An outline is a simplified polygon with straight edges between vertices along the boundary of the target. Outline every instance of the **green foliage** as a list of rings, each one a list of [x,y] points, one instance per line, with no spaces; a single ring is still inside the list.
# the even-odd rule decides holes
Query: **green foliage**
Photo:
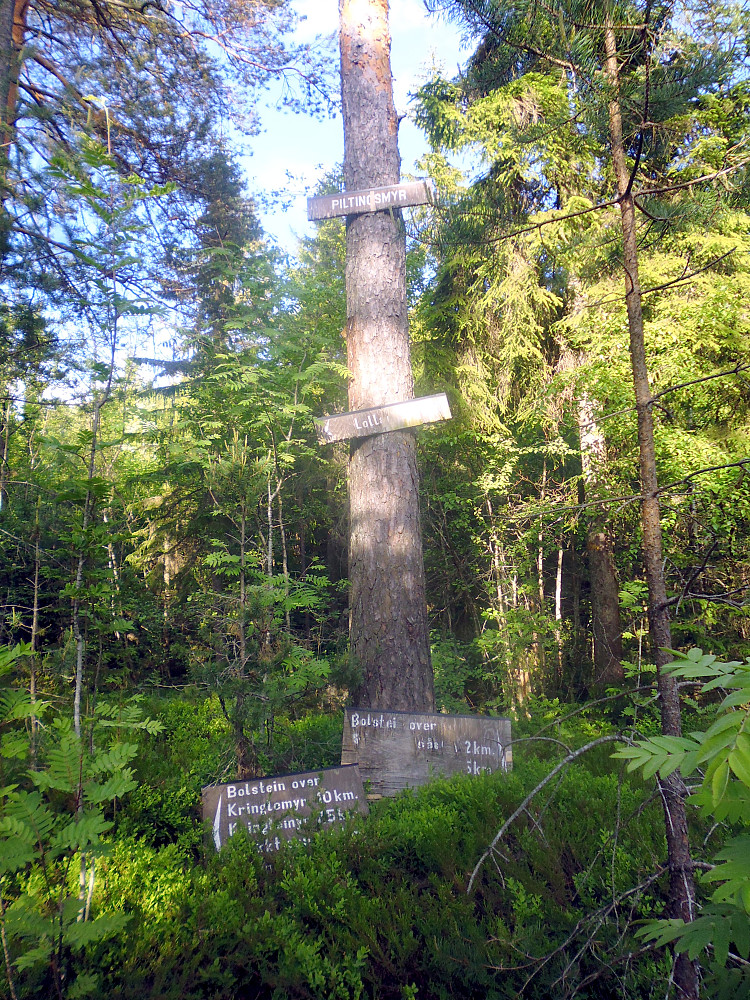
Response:
[[[207,857],[202,865],[176,844],[152,846],[132,837],[124,838],[104,861],[102,910],[130,914],[127,934],[93,945],[82,957],[81,972],[103,976],[102,987],[117,997],[229,998],[249,992],[258,997],[385,998],[400,994],[439,998],[476,995],[501,1000],[519,995],[569,997],[576,988],[564,970],[574,960],[580,979],[592,977],[583,997],[648,997],[648,979],[665,974],[659,960],[648,954],[629,966],[625,976],[610,977],[609,962],[634,946],[629,920],[660,911],[660,886],[646,877],[663,850],[659,808],[641,784],[589,771],[585,763],[568,773],[551,798],[535,804],[508,834],[497,865],[485,868],[476,897],[465,895],[467,876],[503,815],[507,815],[546,770],[547,765],[520,751],[514,774],[435,782],[426,788],[376,804],[369,819],[356,818],[348,828],[315,835],[308,845],[293,842],[263,860],[250,840],[236,834],[220,854]],[[585,945],[596,927],[596,948]],[[620,912],[620,897],[630,904]]]
[[[114,823],[107,815],[110,805],[136,787],[131,765],[137,749],[136,744],[122,741],[123,732],[159,733],[159,723],[143,717],[136,699],[122,705],[99,703],[84,738],[74,732],[70,720],[36,701],[33,706],[25,692],[3,691],[1,725],[17,732],[16,756],[26,758],[26,771],[18,771],[16,782],[0,790],[0,876],[1,918],[8,976],[26,984],[32,989],[46,979],[58,995],[89,996],[99,979],[73,976],[72,957],[95,943],[122,932],[128,921],[126,913],[91,913],[96,862],[107,852],[107,837]],[[6,668],[27,651],[19,647],[0,653],[0,669]],[[18,722],[35,721],[36,732],[33,744]],[[74,864],[81,870],[78,886],[74,888]],[[38,723],[44,715],[43,737]]]
[[[712,698],[717,691],[722,700],[708,704],[715,719],[708,729],[691,733],[686,737],[653,737],[617,751],[615,756],[628,761],[628,770],[640,769],[645,776],[670,774],[678,768],[686,779],[698,771],[701,781],[689,798],[707,818],[745,828],[750,827],[750,735],[746,731],[750,715],[750,660],[725,662],[699,649],[692,649],[686,654],[674,653],[675,659],[664,669],[677,678],[700,684],[699,692]],[[651,921],[640,933],[643,939],[661,944],[674,943],[675,949],[696,958],[708,949],[708,961],[712,966],[722,968],[726,965],[731,944],[741,959],[747,960],[750,952],[750,835],[741,833],[732,837],[715,856],[715,865],[701,875],[701,882],[708,887],[720,883],[710,892],[709,899],[693,922],[687,924],[678,920]]]

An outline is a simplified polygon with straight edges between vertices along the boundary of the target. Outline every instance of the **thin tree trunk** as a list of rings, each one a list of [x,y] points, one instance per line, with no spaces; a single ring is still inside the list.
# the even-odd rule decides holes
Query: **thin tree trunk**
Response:
[[[563,560],[564,552],[561,536],[558,547],[556,575],[555,582],[555,620],[557,624],[555,631],[555,636],[558,654],[557,659],[557,681],[558,687],[561,682],[563,669],[563,652],[562,633],[560,625],[562,618],[562,594]]]
[[[108,564],[113,576],[114,588],[114,592],[111,597],[110,603],[113,616],[122,620],[124,616],[123,612],[122,603],[120,571],[117,559],[117,553],[114,545],[111,540],[111,536],[108,532],[107,541]],[[105,508],[102,512],[103,523],[107,524],[111,523],[107,510]],[[117,630],[113,633],[119,641],[122,637],[121,632]],[[110,478],[112,475],[111,468],[108,472]]]
[[[266,512],[267,532],[267,542],[266,561],[267,577],[270,584],[273,573],[274,562],[273,555],[273,502],[275,494],[272,493],[270,467],[267,479],[267,507]]]
[[[299,542],[300,579],[305,580],[307,569],[307,554],[306,550],[307,536],[307,521],[303,515],[299,520],[297,530]],[[304,636],[309,640],[311,636],[311,621],[310,610],[306,607],[304,611]],[[301,510],[303,506],[302,499],[298,494],[297,498]]]
[[[30,664],[30,676],[29,689],[32,713],[30,717],[31,736],[30,751],[32,767],[36,769],[37,761],[37,745],[38,721],[35,713],[36,701],[37,662],[39,633],[39,605],[40,549],[40,507],[41,499],[38,497],[35,512],[34,535],[34,565],[32,618],[30,642],[31,649]]]
[[[508,575],[505,553],[496,528],[493,509],[490,498],[486,497],[485,501],[489,515],[491,528],[490,535],[490,540],[497,606],[496,617],[501,644],[504,651],[507,675],[507,684],[512,685],[511,701],[520,703],[523,699],[514,683],[513,656],[509,640],[509,631],[506,610],[506,599],[502,586]]]
[[[240,659],[240,667],[243,672],[247,663],[246,616],[247,595],[246,590],[246,546],[247,524],[246,508],[244,502],[241,507],[240,540],[240,576],[239,580],[240,586],[239,619]]]
[[[608,109],[613,163],[619,193],[631,362],[636,403],[642,498],[641,504],[642,550],[648,586],[650,635],[657,669],[662,728],[664,735],[678,736],[682,732],[679,693],[675,679],[663,673],[661,668],[671,661],[671,632],[664,571],[659,499],[656,468],[652,403],[645,349],[634,199],[626,160],[619,95],[619,75],[615,30],[608,23],[604,33],[607,78],[614,93]],[[690,852],[685,804],[686,790],[678,771],[659,782],[665,817],[669,874],[669,916],[691,922],[695,915],[694,866]],[[679,1000],[697,1000],[699,993],[699,965],[684,953],[674,956],[674,980]]]
[[[95,882],[95,858],[91,856],[89,868],[88,883],[83,920],[88,921],[90,914],[90,910],[93,897]]]
[[[74,695],[74,731],[79,743],[79,753],[83,755],[81,720],[81,710],[85,645],[85,638],[81,629],[81,600],[80,593],[83,587],[83,577],[87,558],[85,537],[93,516],[95,499],[90,487],[95,471],[96,451],[101,410],[107,397],[113,369],[110,369],[110,379],[105,396],[95,402],[87,474],[88,487],[85,500],[81,534],[83,539],[78,555],[75,583],[75,590],[72,605],[72,625],[76,648],[76,661]],[[80,859],[79,888],[78,900],[81,904],[77,917],[78,922],[84,920],[87,868],[87,854],[83,852]],[[78,786],[76,815],[79,819],[83,810],[83,790],[81,773]]]
[[[81,530],[83,541],[78,553],[72,607],[72,625],[76,648],[76,660],[74,698],[74,730],[77,737],[81,739],[81,705],[83,681],[83,670],[85,647],[85,640],[81,627],[81,591],[83,587],[83,577],[87,558],[85,537],[92,520],[95,499],[90,487],[95,471],[96,452],[101,409],[108,396],[109,385],[105,395],[95,403],[90,447],[87,468],[87,480],[88,486],[84,506]]]
[[[19,75],[21,66],[21,53],[25,41],[28,0],[0,0],[0,123],[1,127],[0,142],[0,201],[4,200],[8,192],[7,170],[9,165],[10,153],[15,137],[15,123]]]
[[[545,606],[544,571],[543,518],[541,518],[537,540],[537,573],[539,608],[539,621],[544,614]],[[545,668],[545,653],[543,637],[538,633],[534,633],[534,644],[537,674]],[[539,501],[542,506],[546,498],[547,473],[546,458],[543,463],[543,469]]]
[[[266,561],[267,565],[267,585],[269,589],[273,586],[272,581],[274,565],[273,544],[274,527],[273,522],[273,502],[280,488],[280,483],[275,491],[271,491],[271,470],[269,465],[267,481],[267,505],[266,509],[267,533]],[[271,644],[271,635],[270,622],[271,608],[266,610],[263,632],[262,646],[266,655],[270,654]],[[269,452],[269,462],[271,456]]]
[[[624,678],[621,621],[619,603],[619,589],[612,543],[605,516],[597,508],[589,515],[586,540],[589,566],[591,611],[593,642],[594,686],[621,683]],[[600,470],[606,458],[606,445],[603,433],[594,419],[593,406],[584,392],[578,400],[577,415],[580,439],[582,469],[588,495],[595,494]]]
[[[5,409],[2,437],[2,455],[0,459],[0,510],[4,509],[7,502],[8,459],[9,454],[10,432],[11,406],[11,400],[8,399]]]
[[[414,434],[407,430],[369,437],[352,446],[349,465],[350,536],[349,553],[350,603],[350,650],[363,679],[356,697],[363,706],[396,709],[434,709],[433,675],[430,656],[419,510],[419,488]],[[405,236],[399,212],[385,210],[347,217],[346,293],[347,297],[347,356],[350,373],[349,403],[351,411],[413,398],[405,280]],[[387,0],[339,0],[342,104],[345,143],[344,170],[346,189],[357,190],[400,182],[400,167],[397,138],[398,122],[393,101]]]
[[[574,546],[571,551],[571,561],[573,562],[572,573],[572,610],[571,614],[573,649],[577,650],[579,642],[581,626],[580,615],[580,601],[581,583],[577,556]]]
[[[291,626],[290,613],[288,601],[290,592],[290,586],[288,564],[288,556],[286,538],[286,533],[283,518],[283,509],[281,493],[281,483],[279,482],[277,493],[277,500],[279,520],[279,528],[282,558],[282,573],[284,580],[284,589],[287,602],[285,609],[285,622],[288,634],[291,632]]]

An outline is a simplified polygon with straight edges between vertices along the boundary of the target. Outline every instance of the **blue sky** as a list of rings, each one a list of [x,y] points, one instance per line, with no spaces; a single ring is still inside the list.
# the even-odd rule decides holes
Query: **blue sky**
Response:
[[[268,106],[262,114],[262,132],[251,141],[252,155],[242,159],[251,192],[276,190],[284,186],[287,171],[293,176],[288,188],[290,206],[285,212],[280,209],[261,210],[261,220],[266,231],[285,250],[294,253],[297,238],[314,232],[306,217],[306,199],[322,175],[340,163],[343,157],[343,129],[340,117],[321,121]],[[455,27],[427,15],[420,0],[391,0],[392,65],[395,104],[399,111],[409,109],[409,96],[428,75],[431,66],[438,64],[449,77],[455,75],[459,64],[465,62],[471,51],[462,47]],[[338,31],[338,0],[293,0],[293,7],[303,19],[296,35],[300,41],[310,41],[317,35],[331,34]],[[416,160],[427,150],[422,134],[411,121],[404,120],[398,132],[403,174],[413,172]]]

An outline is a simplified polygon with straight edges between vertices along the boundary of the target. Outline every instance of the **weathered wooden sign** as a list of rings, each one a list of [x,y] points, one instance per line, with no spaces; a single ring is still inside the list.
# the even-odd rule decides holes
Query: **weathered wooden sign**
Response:
[[[397,403],[313,419],[320,443],[328,443],[389,432],[448,419],[452,416],[447,396],[443,393]]]
[[[383,795],[392,795],[406,788],[423,785],[436,775],[449,776],[460,773],[472,775],[510,769],[512,765],[511,736],[511,723],[509,719],[466,715],[425,714],[348,708],[345,712],[341,764],[358,763],[363,780],[369,780],[371,791]]]
[[[300,829],[305,818],[315,815],[320,827],[343,822],[353,809],[365,814],[369,811],[358,766],[343,766],[311,772],[292,774],[204,787],[202,791],[203,820],[211,824],[212,839],[217,850],[240,828],[246,829],[252,837],[258,840],[260,851],[277,851],[282,841],[300,836]]]
[[[406,207],[430,203],[432,199],[432,193],[428,182],[422,180],[358,191],[351,191],[330,195],[307,198],[308,212],[308,220],[313,221],[353,214],[367,213],[397,207]]]

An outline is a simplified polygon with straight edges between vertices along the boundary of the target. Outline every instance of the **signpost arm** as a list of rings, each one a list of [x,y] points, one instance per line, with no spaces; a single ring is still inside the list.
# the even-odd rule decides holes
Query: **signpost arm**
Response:
[[[404,430],[367,438],[352,445],[349,467],[350,530],[349,559],[350,597],[350,641],[352,657],[363,673],[357,700],[372,707],[430,710],[434,706],[433,679],[430,659],[418,493],[415,438],[412,432]],[[347,297],[347,362],[352,375],[349,392],[350,411],[413,398],[405,277],[405,239],[398,212],[378,211],[347,217],[346,293]],[[345,141],[344,172],[346,190],[362,190],[399,183],[398,123],[392,93],[388,0],[339,0],[342,103]]]

